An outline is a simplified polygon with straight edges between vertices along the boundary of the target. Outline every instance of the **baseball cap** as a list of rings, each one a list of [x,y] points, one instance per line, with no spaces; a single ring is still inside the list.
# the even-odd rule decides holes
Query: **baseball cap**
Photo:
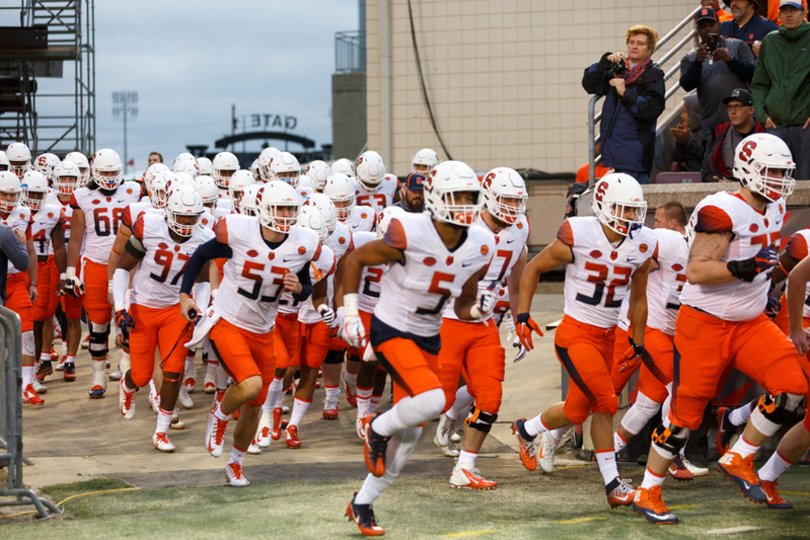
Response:
[[[405,182],[405,186],[409,191],[423,190],[424,188],[425,176],[421,174],[416,172],[411,172],[406,178]]]
[[[746,105],[751,106],[753,105],[752,97],[750,93],[746,90],[742,88],[735,88],[729,96],[723,99],[723,104],[727,104],[731,101],[737,100],[741,102]]]
[[[715,11],[711,8],[707,7],[704,7],[699,10],[696,21],[699,21],[706,19],[717,21],[719,20]]]
[[[761,9],[760,8],[760,2],[757,0],[752,0],[752,2],[757,10]],[[723,3],[726,7],[731,7],[731,0],[724,0]]]
[[[780,9],[783,7],[788,6],[793,7],[796,9],[800,10],[804,9],[802,0],[797,1],[795,0],[781,0],[780,3]]]

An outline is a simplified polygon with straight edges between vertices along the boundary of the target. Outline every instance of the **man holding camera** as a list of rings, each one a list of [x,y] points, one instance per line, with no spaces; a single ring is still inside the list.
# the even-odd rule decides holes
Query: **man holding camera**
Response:
[[[736,88],[750,89],[749,84],[753,76],[755,65],[755,59],[753,53],[744,42],[736,39],[721,37],[720,24],[715,11],[708,7],[702,7],[697,16],[697,28],[701,43],[698,48],[685,55],[681,61],[681,71],[680,84],[686,91],[697,90],[701,111],[702,141],[709,139],[715,126],[730,121],[723,100]]]

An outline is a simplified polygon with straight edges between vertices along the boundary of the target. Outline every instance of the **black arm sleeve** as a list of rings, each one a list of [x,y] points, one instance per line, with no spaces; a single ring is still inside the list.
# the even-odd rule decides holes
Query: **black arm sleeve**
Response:
[[[293,294],[294,299],[299,303],[304,301],[312,294],[312,286],[309,269],[310,264],[306,264],[298,273],[297,275],[302,288],[300,294]]]
[[[228,245],[220,243],[216,239],[212,239],[198,247],[187,262],[180,291],[181,293],[190,294],[193,287],[205,263],[213,259],[222,258],[231,258],[233,254],[232,250]]]

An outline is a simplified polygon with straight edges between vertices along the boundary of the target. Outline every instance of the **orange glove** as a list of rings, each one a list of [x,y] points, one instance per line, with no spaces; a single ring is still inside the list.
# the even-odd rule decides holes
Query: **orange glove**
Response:
[[[516,324],[516,329],[517,335],[522,345],[529,350],[533,350],[533,344],[531,334],[532,330],[541,336],[545,336],[542,331],[535,321],[531,318],[529,313],[522,313],[517,315]]]
[[[638,366],[644,354],[648,354],[643,345],[636,344],[629,338],[631,346],[627,349],[619,363],[620,368],[618,372],[623,372],[629,370],[634,371]]]

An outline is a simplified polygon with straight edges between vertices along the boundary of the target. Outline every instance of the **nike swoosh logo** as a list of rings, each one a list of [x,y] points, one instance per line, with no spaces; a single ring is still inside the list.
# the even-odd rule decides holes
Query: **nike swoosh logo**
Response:
[[[467,263],[462,263],[462,268],[465,268],[470,266],[474,263],[469,262]]]
[[[635,258],[631,257],[626,258],[626,261],[629,262],[634,262],[635,260]]]
[[[516,240],[514,239],[510,239],[505,243],[510,244],[512,243]]]
[[[289,258],[286,258],[286,257],[282,259],[282,262],[287,263],[285,262],[289,262],[293,259]]]

